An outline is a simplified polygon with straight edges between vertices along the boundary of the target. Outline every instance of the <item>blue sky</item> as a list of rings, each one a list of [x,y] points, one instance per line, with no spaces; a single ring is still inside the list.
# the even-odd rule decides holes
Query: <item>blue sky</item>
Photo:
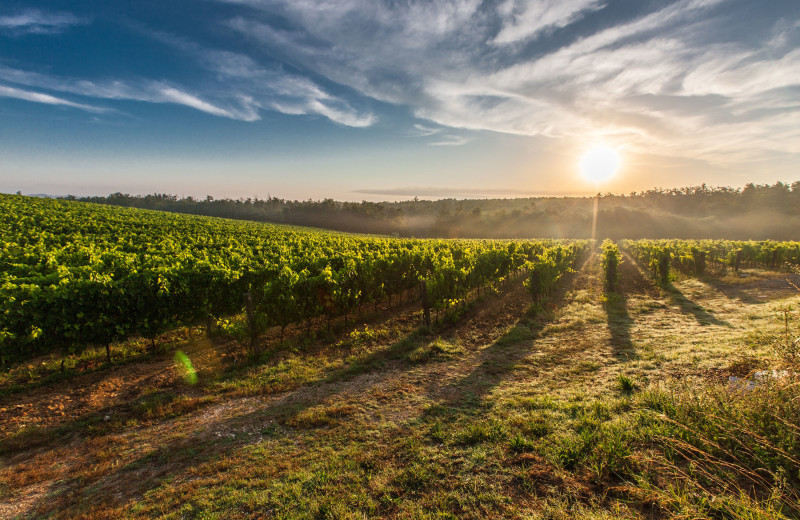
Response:
[[[586,194],[597,189],[581,179],[577,166],[583,151],[600,141],[621,151],[622,170],[600,190],[619,192],[703,183],[735,186],[800,180],[800,3],[796,0],[556,0],[522,1],[238,0],[59,2],[5,0],[0,7],[0,191],[50,194],[169,193],[196,195],[390,200],[414,197],[521,196],[531,194]]]

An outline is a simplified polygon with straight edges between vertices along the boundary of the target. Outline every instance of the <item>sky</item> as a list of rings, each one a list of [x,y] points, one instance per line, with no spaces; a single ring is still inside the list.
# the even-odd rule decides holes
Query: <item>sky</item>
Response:
[[[4,0],[0,6],[0,192],[99,195],[115,192],[227,197],[274,196],[293,199],[384,200],[590,194],[596,192],[630,193],[655,187],[728,186],[800,181],[800,0],[426,0],[180,0],[28,1]],[[621,168],[612,179],[599,185],[583,178],[578,166],[585,151],[601,144],[619,151]]]

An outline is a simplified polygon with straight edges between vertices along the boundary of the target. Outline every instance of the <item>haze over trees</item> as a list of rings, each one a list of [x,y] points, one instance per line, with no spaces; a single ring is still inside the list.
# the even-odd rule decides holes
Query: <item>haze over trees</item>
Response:
[[[238,219],[303,225],[352,232],[391,234],[408,237],[476,238],[589,238],[591,231],[594,197],[538,197],[511,199],[471,199],[413,200],[398,202],[340,202],[332,199],[296,201],[269,196],[265,198],[215,199],[211,196],[201,199],[164,194],[138,195],[115,193],[105,197],[83,197],[78,200],[96,203]],[[797,238],[797,230],[800,226],[800,180],[791,184],[778,182],[773,185],[748,184],[743,188],[698,186],[668,189],[654,189],[626,195],[606,194],[599,197],[598,236],[602,238],[707,238],[787,240]]]

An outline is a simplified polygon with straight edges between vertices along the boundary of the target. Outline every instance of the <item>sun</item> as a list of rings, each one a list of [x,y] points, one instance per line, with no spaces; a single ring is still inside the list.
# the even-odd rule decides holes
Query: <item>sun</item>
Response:
[[[583,177],[588,181],[598,184],[609,180],[616,174],[620,166],[620,156],[618,151],[613,147],[603,144],[598,144],[587,150],[583,155],[580,162],[580,169]]]

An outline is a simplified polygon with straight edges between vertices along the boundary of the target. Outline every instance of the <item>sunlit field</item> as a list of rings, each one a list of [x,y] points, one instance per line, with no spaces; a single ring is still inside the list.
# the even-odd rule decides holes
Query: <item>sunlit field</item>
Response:
[[[144,519],[531,520],[786,520],[800,518],[800,118],[800,1],[666,0],[655,2],[600,0],[211,0],[199,2],[12,2],[0,2],[0,520]]]
[[[284,518],[503,518],[662,518],[669,517],[790,518],[799,514],[797,345],[800,276],[784,267],[798,261],[800,243],[721,241],[534,242],[402,241],[62,202],[44,204],[13,196],[3,201],[29,213],[26,230],[54,221],[69,242],[42,237],[37,244],[24,243],[13,219],[5,218],[3,341],[4,368],[0,380],[2,479],[0,515],[9,518],[249,518],[261,516]],[[407,251],[437,249],[419,283],[374,293],[348,291],[348,269],[363,270],[362,260],[336,267],[322,256],[320,279],[308,263],[302,276],[281,275],[282,313],[258,299],[275,281],[257,277],[243,286],[243,257],[215,247],[223,238],[240,243],[244,236],[271,236],[271,247],[293,243],[316,249],[331,241],[365,253],[396,242]],[[146,221],[150,236],[168,232],[176,252],[188,230],[215,232],[188,252],[172,254],[183,263],[202,255],[217,294],[248,292],[253,310],[240,300],[225,308],[181,295],[179,264],[166,262],[137,253],[134,238]],[[133,310],[124,321],[103,321],[103,312],[88,317],[77,298],[69,336],[45,309],[55,300],[65,311],[75,289],[92,292],[96,308],[124,286],[127,292],[152,279],[151,307],[159,304],[162,320],[145,328]],[[386,282],[392,264],[370,264],[379,274],[369,283]],[[105,322],[116,331],[106,346],[98,341]],[[167,310],[194,305],[208,313],[170,314]],[[130,269],[161,274],[150,279],[123,274]],[[90,269],[64,263],[84,254]],[[319,308],[299,305],[309,289]],[[280,318],[305,308],[315,313]],[[444,297],[446,287],[462,288]]]

